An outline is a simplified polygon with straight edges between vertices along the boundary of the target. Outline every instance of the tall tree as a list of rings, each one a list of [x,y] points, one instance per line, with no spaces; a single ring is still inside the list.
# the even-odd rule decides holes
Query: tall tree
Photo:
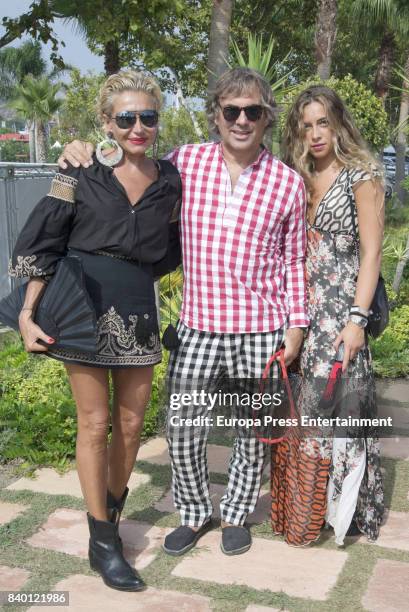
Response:
[[[41,54],[41,47],[40,42],[28,41],[17,47],[7,47],[0,50],[0,99],[6,101],[12,98],[15,93],[15,87],[21,83],[26,75],[40,76],[46,71],[46,63]]]
[[[231,34],[240,49],[246,49],[248,36],[263,36],[263,40],[269,40],[271,36],[275,42],[273,60],[279,60],[286,59],[283,71],[295,70],[297,80],[302,80],[309,77],[315,68],[311,50],[313,44],[318,6],[320,0],[274,0],[274,2],[267,2],[263,0],[248,0],[235,3],[232,19]]]
[[[406,35],[409,30],[409,14],[406,0],[355,0],[352,4],[352,9],[351,14],[352,20],[360,31],[362,27],[362,23],[366,23],[367,27],[371,28],[374,34],[378,34],[381,40],[378,55],[378,63],[375,78],[374,89],[378,97],[380,97],[384,103],[389,91],[393,64],[396,52],[397,43],[396,38],[397,33]]]
[[[209,95],[214,88],[217,80],[228,68],[229,40],[233,6],[233,0],[213,0],[209,44],[209,48],[207,65],[208,77],[207,94]],[[212,139],[217,139],[217,134],[211,130],[211,127],[209,123],[209,134]]]
[[[33,40],[45,43],[50,42],[51,46],[50,60],[60,68],[64,68],[64,63],[60,55],[58,55],[59,45],[65,46],[64,41],[59,41],[53,29],[54,15],[50,6],[50,0],[33,0],[27,12],[15,18],[3,17],[2,22],[4,32],[0,37],[0,48],[4,47],[16,40],[20,39],[23,35],[28,34]]]
[[[144,32],[144,37],[136,37],[123,48],[122,56],[125,64],[143,69],[154,71],[164,89],[177,93],[179,84],[184,96],[204,96],[206,92],[207,78],[206,71],[211,15],[211,0],[183,0],[183,9],[182,13],[168,11],[167,18],[160,29],[153,27]]]
[[[61,64],[61,57],[57,55],[59,44],[65,44],[57,39],[53,27],[55,19],[64,19],[69,21],[83,33],[91,50],[97,54],[104,56],[106,74],[116,72],[124,65],[123,52],[130,47],[139,48],[150,54],[154,54],[166,37],[173,33],[167,27],[168,22],[173,24],[174,15],[182,15],[186,4],[190,3],[186,0],[119,0],[38,0],[31,4],[28,12],[15,19],[3,18],[5,33],[0,39],[0,47],[8,43],[26,33],[43,42],[51,41],[53,45],[52,60]]]
[[[395,184],[395,188],[398,200],[402,205],[406,199],[407,193],[401,184],[405,177],[405,161],[407,141],[407,134],[409,114],[409,56],[408,54],[403,73],[398,72],[402,79],[401,96],[399,117],[397,131],[397,137],[395,145],[396,155]]]
[[[56,97],[62,86],[61,83],[52,83],[48,76],[44,76],[37,78],[28,75],[16,89],[17,97],[9,104],[30,124],[34,124],[36,147],[36,162],[47,162],[47,125],[62,104],[62,100]]]
[[[337,0],[320,0],[319,9],[318,8],[315,36],[315,53],[317,64],[317,73],[322,80],[326,80],[330,77],[332,56],[336,38],[337,30],[337,25],[336,25],[338,5]]]
[[[229,40],[233,6],[233,0],[213,0],[210,31],[208,61],[207,65],[208,73],[208,92],[213,89],[217,80],[228,67]]]

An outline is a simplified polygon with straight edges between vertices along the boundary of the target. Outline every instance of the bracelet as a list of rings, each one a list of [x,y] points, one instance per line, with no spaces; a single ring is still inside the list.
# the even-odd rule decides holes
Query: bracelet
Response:
[[[27,307],[23,307],[21,310],[21,312],[26,310],[31,311],[35,310],[32,308]]]
[[[364,313],[358,310],[355,310],[351,309],[349,314],[352,315],[356,315],[366,319],[368,319],[368,315],[364,314]]]
[[[369,309],[363,309],[365,308],[358,306],[360,305],[353,305],[350,310],[350,313],[353,314],[358,314],[361,316],[368,318],[372,311]]]

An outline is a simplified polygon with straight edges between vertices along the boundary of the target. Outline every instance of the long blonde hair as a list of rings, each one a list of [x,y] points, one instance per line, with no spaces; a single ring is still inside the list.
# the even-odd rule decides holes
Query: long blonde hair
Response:
[[[334,90],[322,85],[315,85],[309,87],[298,95],[290,110],[287,118],[283,141],[284,156],[283,161],[298,172],[304,178],[308,191],[312,193],[312,182],[314,167],[314,161],[308,150],[308,146],[305,139],[305,131],[303,117],[304,108],[313,102],[317,102],[323,105],[331,129],[334,135],[334,152],[340,164],[348,169],[361,169],[367,171],[372,176],[373,180],[382,180],[383,174],[383,169],[381,165],[372,154],[356,126],[350,114],[342,100]]]

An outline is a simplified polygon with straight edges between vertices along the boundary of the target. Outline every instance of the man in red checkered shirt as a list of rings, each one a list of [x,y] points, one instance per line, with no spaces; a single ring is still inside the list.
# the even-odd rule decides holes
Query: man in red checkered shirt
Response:
[[[182,242],[184,281],[182,308],[177,329],[181,345],[170,353],[168,376],[170,400],[197,389],[208,393],[220,389],[221,378],[253,380],[260,378],[268,358],[285,342],[285,360],[287,365],[297,356],[308,321],[304,276],[306,195],[302,179],[262,146],[265,130],[273,124],[276,108],[269,83],[256,72],[243,67],[227,71],[219,80],[208,106],[209,115],[221,142],[182,146],[167,157],[180,171],[183,187],[183,199],[180,224]],[[213,509],[209,489],[206,446],[209,427],[206,423],[198,427],[184,426],[174,417],[193,418],[209,415],[208,407],[193,401],[178,407],[170,403],[168,412],[167,437],[172,465],[174,501],[181,514],[181,526],[165,537],[164,550],[171,555],[180,555],[190,550],[210,527]],[[259,494],[266,447],[253,435],[240,435],[235,439],[228,470],[228,484],[220,502],[222,525],[221,551],[229,555],[244,553],[251,545],[251,535],[245,524],[247,515],[253,511]],[[84,155],[75,147],[64,150],[68,160],[83,162]]]
[[[179,347],[171,353],[168,374],[170,399],[194,388],[209,392],[219,388],[218,381],[222,376],[232,379],[259,379],[269,357],[285,342],[285,361],[289,364],[298,354],[303,335],[302,328],[308,326],[304,272],[306,195],[302,179],[261,146],[265,130],[273,124],[275,105],[270,86],[257,72],[238,67],[220,77],[208,106],[209,115],[220,136],[220,142],[182,146],[167,157],[180,171],[183,187],[183,199],[180,223],[182,244],[184,279],[182,308],[178,325]],[[211,525],[212,505],[209,491],[206,451],[206,441],[209,428],[204,421],[197,427],[179,425],[182,421],[171,417],[193,418],[207,414],[206,406],[198,406],[193,403],[174,411],[169,407],[167,434],[173,472],[173,488],[175,503],[180,512],[182,525],[166,537],[163,549],[171,555],[180,555],[190,549]],[[222,523],[222,552],[231,555],[245,552],[251,545],[250,532],[244,524],[248,514],[253,511],[259,494],[265,449],[253,434],[235,438],[230,464],[228,484],[220,503]]]

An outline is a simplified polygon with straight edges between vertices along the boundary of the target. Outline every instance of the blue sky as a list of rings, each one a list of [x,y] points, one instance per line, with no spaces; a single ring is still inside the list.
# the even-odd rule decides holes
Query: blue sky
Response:
[[[60,54],[65,62],[73,65],[79,68],[83,72],[90,70],[97,72],[103,72],[103,58],[92,54],[85,42],[80,35],[75,33],[75,31],[70,24],[65,24],[60,20],[56,20],[54,30],[58,39],[65,41],[66,47],[60,47]],[[27,11],[33,0],[0,0],[0,17],[16,17]],[[48,59],[50,55],[51,45],[43,45],[44,51],[44,57]],[[20,41],[16,39],[10,46],[18,46]],[[2,33],[4,29],[0,27]]]

